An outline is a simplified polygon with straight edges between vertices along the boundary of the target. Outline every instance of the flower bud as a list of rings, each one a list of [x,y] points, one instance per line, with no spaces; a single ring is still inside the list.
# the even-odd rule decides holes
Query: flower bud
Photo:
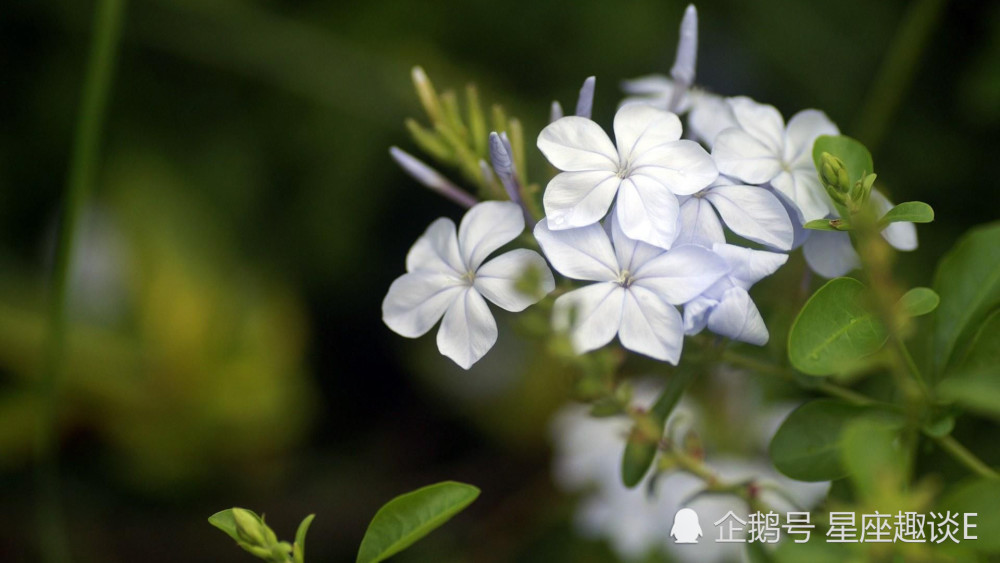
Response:
[[[876,176],[875,174],[868,174],[855,183],[851,190],[849,195],[850,199],[850,207],[855,213],[867,204]]]
[[[237,535],[249,546],[254,546],[263,547],[269,544],[267,534],[265,530],[266,526],[250,511],[240,508],[233,508],[232,513],[236,527]]]
[[[827,192],[834,201],[842,205],[846,204],[848,195],[851,190],[847,169],[843,161],[830,153],[824,152],[821,157],[820,179]]]

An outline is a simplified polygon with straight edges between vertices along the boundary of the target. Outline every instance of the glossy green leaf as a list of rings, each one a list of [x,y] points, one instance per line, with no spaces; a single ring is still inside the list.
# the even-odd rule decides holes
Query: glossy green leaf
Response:
[[[823,481],[839,479],[849,474],[842,462],[842,449],[841,434],[848,424],[862,417],[875,417],[886,420],[887,425],[893,418],[884,411],[871,407],[864,407],[829,399],[821,399],[805,403],[790,414],[779,428],[770,444],[770,455],[776,468],[789,477],[803,481]]]
[[[934,211],[927,203],[913,201],[901,203],[888,211],[879,221],[880,225],[887,225],[891,223],[898,222],[927,223],[934,221]]]
[[[456,482],[448,481],[427,486],[399,496],[391,500],[378,511],[369,525],[358,552],[357,563],[377,563],[401,551],[444,523],[466,507],[479,496],[480,490],[474,486]]]
[[[887,332],[864,304],[865,285],[851,278],[836,278],[820,288],[807,302],[794,322],[789,335],[788,352],[790,361],[795,368],[809,375],[828,375],[845,371],[861,359],[879,350],[887,340]]]
[[[1000,535],[995,532],[1000,529],[1000,510],[996,510],[1000,503],[1000,481],[983,478],[960,486],[939,503],[940,509],[958,513],[958,522],[960,529],[959,541],[978,551],[988,553],[1000,553]],[[977,536],[975,540],[964,538],[964,515],[975,513],[975,517],[970,517],[969,523],[977,527],[966,530],[970,536]]]
[[[925,315],[935,310],[940,302],[940,298],[934,290],[924,287],[918,287],[910,290],[901,297],[897,305],[903,313],[910,317],[915,317]]]
[[[697,374],[697,370],[687,367],[676,370],[668,382],[663,392],[651,409],[649,414],[655,429],[656,436],[640,436],[634,429],[630,436],[623,455],[621,468],[622,480],[626,487],[630,488],[634,487],[640,483],[654,461],[658,448],[658,443],[667,419],[688,386]]]
[[[295,563],[304,563],[305,555],[305,541],[308,530],[316,514],[310,514],[301,522],[297,530],[293,547],[293,554]]]
[[[939,263],[934,282],[934,288],[941,298],[941,303],[936,312],[933,336],[934,365],[939,376],[945,375],[946,368],[965,355],[969,344],[984,319],[1000,306],[1000,221],[975,229],[963,237]]]
[[[827,152],[841,159],[846,165],[851,185],[860,180],[864,173],[870,174],[874,172],[873,160],[869,151],[862,143],[850,137],[842,135],[836,136],[824,135],[817,138],[813,146],[812,156],[817,169],[821,169],[821,160],[823,152]]]

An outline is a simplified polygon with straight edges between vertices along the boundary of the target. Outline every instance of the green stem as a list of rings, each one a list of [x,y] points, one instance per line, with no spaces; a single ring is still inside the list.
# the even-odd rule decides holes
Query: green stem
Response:
[[[993,469],[981,460],[951,436],[949,435],[942,437],[933,437],[934,441],[945,451],[951,455],[954,459],[976,474],[980,476],[992,479],[1000,479],[1000,475]]]
[[[808,386],[802,385],[794,371],[731,351],[727,349],[722,356],[722,360],[733,365],[745,368],[758,373],[776,375],[786,380],[800,385],[805,388],[817,390],[831,396],[859,405],[875,405],[877,401],[853,390],[824,380],[818,381],[814,384]]]
[[[933,31],[945,4],[945,0],[921,0],[912,4],[896,32],[889,49],[874,79],[874,83],[858,116],[854,129],[859,139],[874,153],[879,145],[911,82],[922,53]]]
[[[66,363],[68,284],[75,244],[74,236],[86,201],[95,181],[101,133],[119,40],[124,0],[100,0],[97,6],[80,110],[75,133],[63,207],[59,224],[54,258],[43,372],[38,384],[42,408],[37,436],[39,503],[38,512],[41,550],[44,561],[54,562],[70,561],[70,552],[61,509],[58,470],[58,439],[59,391]]]

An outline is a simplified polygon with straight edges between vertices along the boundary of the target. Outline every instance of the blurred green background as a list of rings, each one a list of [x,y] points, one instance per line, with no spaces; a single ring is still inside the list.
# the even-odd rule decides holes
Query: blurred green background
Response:
[[[399,558],[411,561],[607,561],[606,546],[574,539],[569,521],[573,503],[556,492],[550,480],[547,416],[566,396],[568,376],[535,361],[522,343],[503,340],[476,370],[460,373],[436,355],[432,336],[411,343],[381,324],[380,302],[413,241],[438,215],[460,217],[460,210],[417,186],[388,159],[390,144],[416,152],[401,123],[408,116],[423,118],[409,81],[409,69],[420,63],[440,89],[477,82],[484,103],[500,103],[523,120],[529,145],[546,121],[553,98],[572,108],[582,79],[597,75],[596,120],[610,125],[622,79],[670,69],[684,2],[634,0],[619,2],[506,2],[133,0],[127,4],[121,48],[102,147],[98,187],[79,232],[81,246],[72,274],[70,372],[63,389],[60,427],[63,494],[70,538],[78,561],[246,561],[250,559],[204,520],[215,511],[238,504],[264,513],[284,538],[309,511],[318,513],[308,541],[310,561],[351,560],[372,513],[391,496],[430,482],[452,478],[478,484],[485,493],[470,511]],[[94,5],[86,1],[12,2],[0,12],[0,541],[0,561],[36,561],[32,445],[38,410],[31,383],[38,377],[51,249],[77,115]],[[922,200],[936,208],[937,221],[920,229],[921,249],[900,259],[901,274],[913,285],[928,285],[937,260],[967,227],[997,218],[1000,133],[1000,4],[983,0],[945,3],[882,143],[873,147],[880,179],[895,201]],[[700,3],[699,84],[725,95],[745,94],[777,106],[787,116],[808,106],[823,109],[848,134],[858,134],[857,118],[910,1],[713,0]]]

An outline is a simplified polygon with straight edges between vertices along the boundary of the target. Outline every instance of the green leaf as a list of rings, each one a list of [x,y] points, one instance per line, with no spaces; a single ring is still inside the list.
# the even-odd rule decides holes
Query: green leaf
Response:
[[[909,317],[916,317],[928,314],[935,310],[939,304],[940,298],[934,290],[924,287],[917,287],[910,290],[902,296],[897,304],[900,310]]]
[[[839,479],[849,475],[842,462],[842,450],[841,433],[850,422],[863,417],[877,417],[891,422],[892,418],[889,413],[873,407],[863,407],[832,399],[821,399],[805,403],[790,414],[779,428],[770,444],[770,454],[775,467],[788,477],[803,481],[823,481]]]
[[[846,561],[854,561],[859,559],[852,558],[852,544],[823,542],[822,531],[812,530],[809,542],[795,543],[794,539],[802,539],[794,536],[783,537],[774,553],[774,560],[780,563],[842,563]]]
[[[852,185],[861,179],[863,174],[870,174],[874,172],[873,160],[869,151],[862,143],[850,137],[842,135],[836,136],[823,135],[817,138],[814,144],[812,155],[817,170],[821,169],[822,153],[827,152],[841,159],[846,167],[850,181]]]
[[[951,401],[968,410],[1000,421],[1000,372],[995,368],[968,372],[953,377],[941,382],[937,389],[938,395],[943,399]]]
[[[897,425],[890,419],[881,419],[865,415],[848,423],[841,435],[841,460],[854,485],[859,497],[877,505],[879,500],[891,501],[904,485],[908,457],[899,443]]]
[[[304,563],[305,553],[305,541],[308,530],[316,514],[310,514],[301,522],[297,530],[293,547],[293,554],[295,563]]]
[[[864,304],[865,285],[851,278],[836,278],[820,288],[807,302],[794,322],[789,335],[788,352],[790,361],[795,368],[809,375],[828,375],[845,371],[862,358],[879,350],[887,340],[887,332]]]
[[[942,376],[953,360],[963,358],[969,342],[984,319],[1000,306],[1000,221],[975,229],[963,237],[956,245],[939,263],[933,287],[941,297],[941,304],[936,312],[933,336],[934,365],[938,374]]]
[[[847,231],[851,230],[851,225],[846,221],[842,219],[818,219],[807,222],[803,226],[804,228],[813,230],[830,231]]]
[[[621,473],[623,482],[628,489],[634,487],[640,483],[654,461],[658,448],[659,441],[662,436],[664,424],[685,390],[697,374],[697,370],[687,367],[676,370],[649,413],[656,435],[652,436],[645,436],[635,428],[630,435],[622,459]]]
[[[989,553],[1000,553],[1000,535],[995,532],[1000,529],[1000,510],[996,510],[1000,503],[1000,481],[984,478],[962,485],[944,498],[940,504],[940,509],[959,513],[958,522],[960,529],[958,539],[977,551]],[[976,516],[970,518],[969,523],[977,526],[968,530],[968,535],[977,536],[976,540],[963,540],[964,514],[976,513]]]
[[[896,222],[928,223],[934,221],[934,211],[927,203],[913,201],[901,203],[890,209],[879,221],[879,225],[884,226]]]
[[[401,551],[444,523],[473,502],[480,495],[480,489],[471,485],[451,481],[447,481],[424,487],[396,497],[380,508],[369,525],[358,552],[357,563],[377,563]]]
[[[240,542],[242,541],[238,534],[235,519],[233,513],[233,509],[226,509],[211,516],[208,520],[210,524],[221,530],[231,537],[235,541]]]

